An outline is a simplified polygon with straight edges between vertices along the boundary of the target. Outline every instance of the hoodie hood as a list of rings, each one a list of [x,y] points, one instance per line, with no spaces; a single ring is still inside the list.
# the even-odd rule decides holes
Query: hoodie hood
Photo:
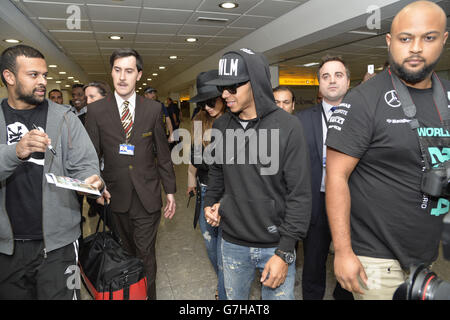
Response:
[[[236,51],[231,51],[224,54],[219,62],[218,78],[214,80],[207,82],[208,85],[224,86],[243,82],[249,80],[251,84],[258,118],[262,118],[271,113],[279,109],[275,103],[270,78],[270,73],[268,61],[263,54],[255,52],[250,49],[244,49]]]

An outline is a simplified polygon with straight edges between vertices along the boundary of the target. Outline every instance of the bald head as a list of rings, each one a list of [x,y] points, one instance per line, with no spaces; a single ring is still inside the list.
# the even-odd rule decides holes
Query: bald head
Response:
[[[414,22],[425,23],[428,25],[433,25],[437,27],[441,32],[445,32],[447,20],[446,15],[444,11],[440,6],[433,2],[427,1],[416,1],[404,7],[395,17],[392,23],[391,28],[391,34],[397,32],[403,28],[407,25],[413,20]]]
[[[389,53],[389,57],[391,68],[396,74],[408,84],[419,87],[423,86],[427,87],[431,86],[431,74],[439,60],[448,36],[446,29],[446,15],[443,9],[435,3],[428,1],[416,1],[403,8],[395,17],[391,26],[391,32],[386,37]]]

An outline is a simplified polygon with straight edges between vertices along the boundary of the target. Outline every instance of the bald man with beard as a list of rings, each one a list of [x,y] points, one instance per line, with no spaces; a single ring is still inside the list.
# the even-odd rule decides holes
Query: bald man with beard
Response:
[[[398,286],[404,282],[411,267],[420,264],[430,265],[437,258],[444,216],[449,212],[450,203],[446,197],[432,196],[421,190],[422,172],[450,160],[444,149],[450,147],[447,124],[448,115],[445,111],[450,103],[450,82],[438,78],[433,71],[443,51],[448,35],[446,31],[446,14],[437,4],[427,1],[417,1],[403,8],[393,20],[390,33],[386,37],[388,48],[390,67],[375,77],[350,91],[329,121],[327,141],[326,184],[326,206],[335,251],[334,268],[337,279],[344,289],[353,292],[355,299],[391,299]],[[404,111],[402,102],[406,107],[410,98],[416,107],[416,115],[409,118]]]

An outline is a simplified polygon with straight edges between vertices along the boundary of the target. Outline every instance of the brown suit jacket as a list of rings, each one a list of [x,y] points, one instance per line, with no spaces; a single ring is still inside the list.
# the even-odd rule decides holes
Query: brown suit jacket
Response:
[[[130,207],[132,192],[136,192],[145,209],[149,212],[154,212],[160,210],[162,206],[161,191],[161,181],[166,194],[172,194],[176,192],[176,181],[168,144],[163,125],[161,104],[137,95],[134,122],[129,143],[135,146],[134,156],[119,155],[119,145],[125,143],[125,133],[122,126],[115,96],[112,94],[89,105],[86,120],[86,129],[93,143],[99,157],[104,157],[104,169],[102,175],[111,194],[111,208],[113,212],[127,212]],[[155,155],[156,149],[157,161]]]

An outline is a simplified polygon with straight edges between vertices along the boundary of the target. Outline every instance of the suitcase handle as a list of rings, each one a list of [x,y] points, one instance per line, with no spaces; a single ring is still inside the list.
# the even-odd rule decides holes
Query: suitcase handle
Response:
[[[105,227],[107,223],[107,208],[109,205],[109,203],[105,201],[104,205],[103,206],[103,219],[101,216],[97,224],[96,231],[96,233],[98,233],[100,226],[101,221],[103,220],[103,228],[102,232],[105,232]]]
[[[104,235],[107,222],[107,215],[109,204],[109,203],[105,201],[103,207],[103,218],[100,215],[96,228],[96,232],[94,232],[98,235],[99,234],[100,224],[103,219],[103,224],[103,225],[101,233]],[[105,248],[106,244],[106,237],[103,237],[103,248]],[[110,231],[113,232],[113,230]]]

